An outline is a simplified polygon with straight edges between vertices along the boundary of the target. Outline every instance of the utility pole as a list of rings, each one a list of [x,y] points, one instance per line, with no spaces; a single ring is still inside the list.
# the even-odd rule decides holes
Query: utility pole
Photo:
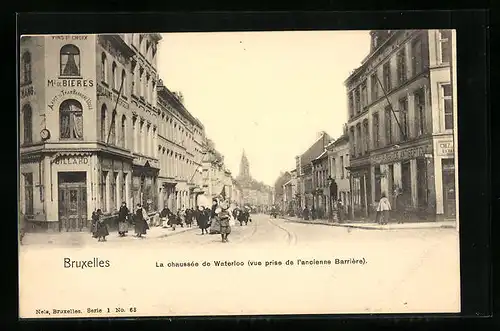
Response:
[[[407,133],[403,131],[403,130],[397,117],[394,109],[391,102],[388,97],[384,87],[380,80],[378,76],[378,74],[375,74],[378,83],[381,88],[381,89],[388,104],[395,119],[401,134],[402,137],[406,142],[407,138]]]
[[[121,97],[122,92],[125,78],[122,74],[121,81],[121,82],[117,98],[112,114],[112,119],[109,131],[107,136],[106,143],[107,145],[109,142],[110,135],[111,133],[111,129],[115,123],[115,116],[118,103]],[[122,137],[122,139],[125,139],[125,137]]]

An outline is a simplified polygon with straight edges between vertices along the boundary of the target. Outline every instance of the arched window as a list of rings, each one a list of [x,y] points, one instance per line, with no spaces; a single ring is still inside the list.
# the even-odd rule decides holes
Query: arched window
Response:
[[[24,138],[23,142],[26,144],[32,142],[32,135],[33,129],[32,131],[33,126],[32,119],[32,110],[31,105],[27,104],[23,107],[22,112],[23,114]]]
[[[107,136],[106,137],[106,132],[107,108],[105,104],[103,104],[101,110],[101,140],[104,142],[106,142]]]
[[[22,71],[23,69],[22,76],[22,83],[25,84],[30,84],[32,81],[32,70],[31,53],[27,51],[23,54],[22,59]]]
[[[109,136],[109,140],[106,142],[117,145],[116,144],[116,119],[117,115],[116,111],[113,111],[111,120]]]
[[[108,64],[106,55],[103,51],[101,58],[101,78],[103,82],[108,83]]]
[[[127,146],[126,142],[127,138],[126,131],[126,116],[124,115],[122,115],[121,126],[121,133],[122,143],[122,147],[126,148]]]
[[[73,99],[69,99],[62,102],[59,109],[60,113],[60,139],[74,139],[83,140],[83,109],[81,103]]]
[[[118,75],[116,62],[113,62],[112,67],[113,86],[113,87],[116,91],[118,89],[117,84],[118,86]]]
[[[80,51],[76,46],[71,44],[67,44],[61,48],[60,53],[60,76],[80,76]]]
[[[126,72],[123,68],[122,73],[122,80],[123,82],[122,95],[127,95],[127,85],[126,76]]]

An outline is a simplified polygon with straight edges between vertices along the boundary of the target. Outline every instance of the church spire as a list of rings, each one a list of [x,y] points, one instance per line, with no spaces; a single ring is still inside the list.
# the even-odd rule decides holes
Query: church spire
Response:
[[[241,178],[250,179],[249,162],[246,156],[245,150],[243,148],[242,156],[240,164],[240,168],[239,177]]]

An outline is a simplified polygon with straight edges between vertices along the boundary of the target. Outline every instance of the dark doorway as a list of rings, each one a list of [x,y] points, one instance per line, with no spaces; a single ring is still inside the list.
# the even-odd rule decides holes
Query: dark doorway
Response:
[[[443,191],[443,197],[444,211],[445,217],[450,218],[456,218],[456,199],[455,176],[455,172],[454,159],[443,159],[442,162]]]

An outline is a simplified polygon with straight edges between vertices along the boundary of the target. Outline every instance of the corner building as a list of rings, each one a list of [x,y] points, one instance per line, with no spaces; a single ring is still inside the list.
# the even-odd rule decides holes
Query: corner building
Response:
[[[402,190],[401,200],[406,211],[416,220],[443,218],[455,218],[455,184],[454,133],[456,129],[452,95],[451,70],[452,53],[451,48],[452,30],[393,30],[389,31],[371,31],[371,51],[360,66],[346,80],[348,104],[350,155],[350,175],[355,216],[367,217],[374,211],[373,207],[384,192],[394,204],[394,193],[397,187]]]
[[[156,52],[160,34],[121,34],[117,35],[70,35],[22,36],[20,44],[20,145],[21,162],[20,177],[20,208],[29,221],[31,229],[62,231],[83,231],[89,228],[92,211],[101,208],[106,216],[115,214],[123,200],[130,206],[140,202],[150,211],[155,210],[156,180],[159,168],[155,145],[157,135],[156,122],[158,111],[156,105]]]

